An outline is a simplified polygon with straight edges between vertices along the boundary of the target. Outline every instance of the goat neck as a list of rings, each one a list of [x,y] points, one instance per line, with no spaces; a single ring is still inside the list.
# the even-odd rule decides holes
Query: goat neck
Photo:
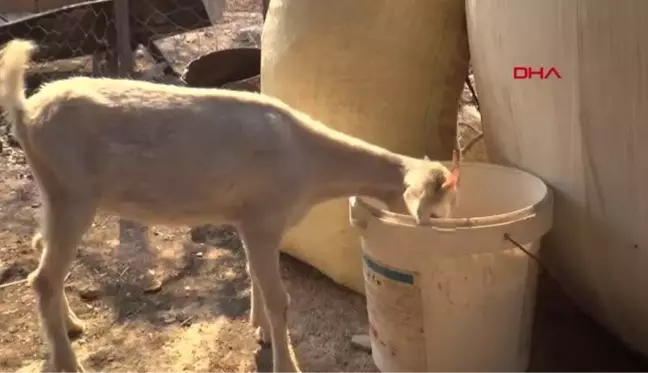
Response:
[[[356,195],[376,198],[386,201],[401,195],[404,189],[404,175],[409,165],[414,159],[400,155],[343,133],[322,126],[302,133],[306,165],[309,172],[309,181],[311,196],[318,201],[352,196]]]

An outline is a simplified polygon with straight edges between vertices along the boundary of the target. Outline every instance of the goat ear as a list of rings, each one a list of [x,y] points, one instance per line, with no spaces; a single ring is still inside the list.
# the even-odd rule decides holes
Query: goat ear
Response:
[[[418,190],[408,187],[403,194],[403,198],[406,206],[409,213],[415,220],[417,224],[420,224],[422,220],[421,202],[422,192]]]
[[[458,149],[453,152],[452,167],[451,172],[446,179],[442,185],[443,188],[450,188],[455,187],[458,185],[460,173],[460,153]]]
[[[424,155],[423,159],[426,161],[430,161],[430,159],[427,154],[425,155]]]
[[[453,188],[457,186],[459,178],[458,172],[457,172],[453,169],[451,173],[447,176],[445,180],[441,186],[442,188],[447,189]]]

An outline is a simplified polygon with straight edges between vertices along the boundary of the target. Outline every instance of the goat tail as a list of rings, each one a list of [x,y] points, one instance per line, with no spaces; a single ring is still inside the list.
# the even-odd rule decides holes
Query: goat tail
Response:
[[[12,128],[13,135],[22,145],[26,138],[26,112],[25,105],[26,99],[25,92],[25,74],[30,58],[37,48],[36,44],[32,41],[20,39],[14,39],[6,44],[4,48],[0,51],[0,106],[3,110]]]

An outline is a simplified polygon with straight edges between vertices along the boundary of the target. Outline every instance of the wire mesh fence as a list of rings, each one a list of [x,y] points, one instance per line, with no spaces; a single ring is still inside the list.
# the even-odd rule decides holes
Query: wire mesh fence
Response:
[[[164,75],[179,76],[181,70],[188,62],[204,53],[206,48],[202,45],[215,35],[210,31],[213,27],[202,0],[138,0],[129,2],[129,14],[131,50],[139,49],[132,67],[133,77],[146,77],[150,79],[155,79]]]
[[[213,51],[242,46],[259,46],[262,20],[260,9],[260,1],[256,1],[254,9],[237,9],[236,2],[228,2],[228,11],[223,13],[219,20],[213,24],[209,21],[191,26],[190,23],[179,17],[175,19],[173,23],[182,27],[185,31],[166,34],[161,28],[150,28],[155,24],[150,20],[141,20],[133,16],[133,27],[149,28],[149,38],[139,42],[143,47],[136,55],[134,70],[136,75],[159,76],[160,66],[152,73],[147,71],[148,66],[141,57],[146,54],[142,51],[153,51],[165,56],[169,67],[164,67],[168,74],[172,68],[174,74],[181,74],[188,63]],[[153,3],[160,0],[137,0],[143,3]],[[206,16],[207,11],[202,10]],[[196,2],[202,4],[201,0]]]
[[[233,38],[231,34],[237,30],[243,33],[251,27],[259,27],[261,20],[261,1],[256,12],[241,11],[234,6],[233,11],[225,14],[211,14],[212,19],[220,17],[225,22],[213,24],[205,5],[213,1],[225,6],[225,0],[136,0],[121,2],[127,4],[127,19],[121,18],[116,5],[118,0],[92,0],[78,3],[0,23],[0,45],[16,38],[33,39],[39,46],[28,75],[28,90],[32,91],[44,82],[62,78],[72,75],[117,76],[125,51],[131,52],[132,68],[129,74],[132,78],[154,80],[176,80],[190,61],[214,50],[226,48]],[[119,32],[121,27],[128,29],[127,46],[120,46]],[[249,44],[258,44],[258,36],[247,37]],[[236,27],[223,28],[223,24],[232,24]]]
[[[79,75],[112,77],[119,76],[120,61],[125,53],[129,53],[132,65],[128,75],[132,78],[175,84],[183,84],[179,77],[191,61],[210,52],[236,46],[259,46],[262,20],[260,0],[95,0],[88,1],[70,0],[56,0],[58,4],[68,5],[36,13],[7,13],[4,4],[0,4],[0,46],[15,38],[29,39],[35,41],[38,47],[27,74],[27,94],[31,95],[35,89],[46,82]],[[126,48],[120,48],[119,31],[125,24],[128,31]],[[126,19],[117,12],[116,4],[120,2],[128,6]],[[8,135],[6,123],[0,117],[0,135]],[[17,146],[11,136],[7,136],[10,145]],[[223,7],[214,13],[214,5]]]
[[[38,45],[39,49],[35,54],[28,75],[28,89],[33,90],[45,81],[62,78],[74,74],[93,74],[92,56],[108,54],[114,41],[115,20],[113,15],[112,2],[108,0],[101,0],[88,3],[76,4],[63,9],[56,9],[18,19],[0,26],[0,45],[16,38],[23,38],[34,40]],[[115,56],[111,57],[116,60]]]

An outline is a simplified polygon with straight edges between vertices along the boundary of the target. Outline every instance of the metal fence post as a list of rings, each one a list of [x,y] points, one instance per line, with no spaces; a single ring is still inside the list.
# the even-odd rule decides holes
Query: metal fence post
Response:
[[[117,39],[117,52],[119,61],[118,68],[118,75],[123,78],[128,77],[133,73],[133,53],[130,40],[131,39],[130,26],[129,0],[114,0],[114,5]]]

